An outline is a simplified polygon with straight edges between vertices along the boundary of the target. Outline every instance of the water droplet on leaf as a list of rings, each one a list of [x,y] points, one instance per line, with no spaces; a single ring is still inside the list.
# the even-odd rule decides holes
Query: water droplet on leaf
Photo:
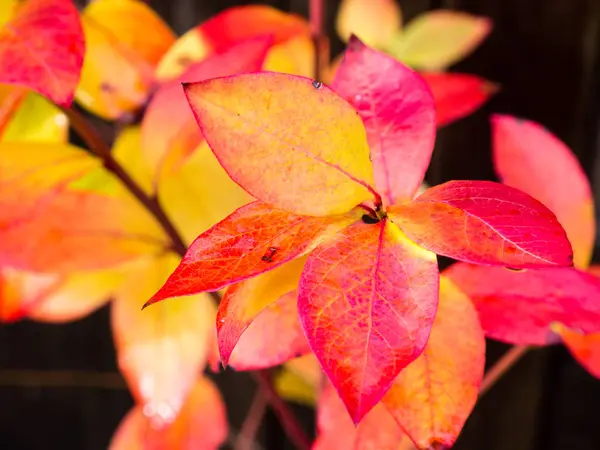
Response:
[[[315,81],[312,82],[312,86],[316,89],[321,89],[323,85],[323,83],[315,80]]]

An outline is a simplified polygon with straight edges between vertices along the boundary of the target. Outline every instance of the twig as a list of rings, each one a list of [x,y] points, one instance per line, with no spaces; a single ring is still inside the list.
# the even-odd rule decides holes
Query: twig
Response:
[[[256,436],[263,418],[266,411],[267,401],[263,390],[257,389],[251,405],[242,426],[235,445],[235,450],[251,450],[256,439]]]
[[[323,26],[325,18],[324,4],[323,0],[310,0],[309,7],[309,16],[311,35],[315,50],[314,63],[314,80],[321,80],[324,65],[327,63],[328,57],[327,53],[328,43],[323,31]]]
[[[127,172],[115,159],[112,154],[110,149],[96,130],[79,112],[72,108],[62,108],[63,112],[67,115],[73,128],[86,144],[92,152],[102,159],[107,170],[113,173],[146,208],[153,215],[164,230],[172,242],[173,250],[180,254],[184,254],[187,247],[172,223],[169,219],[156,198],[148,196],[132,177]]]
[[[516,345],[509,350],[486,372],[481,385],[479,396],[483,396],[512,366],[514,366],[531,347],[523,345]]]
[[[257,372],[252,373],[259,387],[263,392],[273,410],[279,419],[282,426],[286,434],[298,450],[310,450],[311,446],[310,441],[286,403],[279,397],[273,385],[269,371],[262,370]]]

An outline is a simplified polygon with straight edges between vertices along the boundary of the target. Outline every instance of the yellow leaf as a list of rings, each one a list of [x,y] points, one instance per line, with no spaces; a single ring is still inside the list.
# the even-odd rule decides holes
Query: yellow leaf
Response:
[[[343,0],[340,6],[336,22],[336,29],[339,37],[346,43],[352,34],[356,35],[359,39],[367,45],[375,47],[380,47],[388,43],[394,33],[400,31],[402,24],[402,12],[395,0]]]

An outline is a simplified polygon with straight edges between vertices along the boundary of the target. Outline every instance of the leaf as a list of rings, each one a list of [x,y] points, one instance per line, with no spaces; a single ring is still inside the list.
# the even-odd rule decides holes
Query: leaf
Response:
[[[246,40],[269,35],[273,37],[277,53],[283,53],[286,49],[294,51],[299,42],[288,45],[299,37],[310,37],[310,31],[307,21],[299,15],[286,13],[266,5],[246,5],[226,9],[185,34],[178,40],[164,57],[159,65],[157,72],[160,79],[167,80],[177,78],[190,64],[202,60],[214,52],[221,52],[235,44]]]
[[[251,196],[230,179],[208,146],[204,141],[183,164],[179,170],[171,174],[164,173],[158,187],[158,193],[159,201],[182,235],[186,242],[192,242],[197,236],[225,218],[239,208],[254,200]]]
[[[376,191],[381,194],[387,204],[394,204],[405,201],[410,201],[421,183],[430,161],[435,139],[435,111],[433,99],[425,83],[417,73],[386,55],[362,44],[356,37],[352,37],[349,42],[342,61],[332,85],[332,89],[345,98],[355,107],[363,120],[367,134],[374,174]]]
[[[513,268],[540,267],[552,265],[572,266],[572,250],[564,231],[551,211],[532,197],[514,188],[490,181],[450,181],[427,190],[408,205],[401,205],[390,208],[389,215],[408,237],[421,246],[440,255],[478,264],[501,265]]]
[[[438,301],[438,269],[435,255],[420,248],[408,240],[393,223],[384,220],[376,224],[355,223],[321,245],[310,254],[301,277],[299,288],[298,309],[305,334],[324,371],[340,395],[354,422],[358,423],[385,394],[400,371],[419,356],[427,341]]]
[[[283,366],[283,370],[274,375],[274,386],[279,395],[283,398],[292,401],[303,404],[310,407],[315,407],[317,396],[317,391],[321,384],[323,377],[323,372],[316,357],[312,353],[287,361]],[[343,410],[344,415],[347,415],[347,411]]]
[[[560,336],[563,342],[578,362],[591,374],[596,378],[600,378],[600,333],[584,334],[576,330],[570,329],[559,323],[555,323],[551,325],[551,329]]]
[[[155,179],[159,177],[162,167],[169,158],[174,159],[171,164],[179,165],[200,144],[202,137],[181,86],[181,82],[196,82],[223,76],[246,72],[256,72],[261,70],[267,52],[272,43],[272,39],[267,36],[244,41],[233,45],[221,53],[214,54],[201,62],[190,66],[180,78],[165,84],[160,87],[149,104],[143,119],[142,126],[143,151],[146,159],[152,168]]]
[[[70,0],[27,0],[17,7],[12,18],[0,30],[0,83],[15,84],[33,89],[61,106],[69,107],[72,101],[74,91],[79,81],[85,49],[84,37],[77,10]]]
[[[589,265],[595,239],[595,226],[594,206],[589,182],[578,160],[568,147],[556,137],[537,123],[503,115],[494,115],[491,121],[493,134],[493,150],[495,169],[502,181],[527,193],[543,203],[556,214],[557,218],[565,230],[574,250],[574,262],[576,267],[584,268]]]
[[[215,306],[207,295],[189,297],[162,304],[142,312],[140,310],[144,302],[166,278],[178,260],[173,254],[159,258],[140,262],[137,270],[130,273],[127,280],[114,295],[111,311],[111,324],[116,346],[119,366],[135,398],[144,408],[144,414],[159,427],[174,420],[182,407],[195,379],[206,363],[214,324]]]
[[[580,270],[569,268],[546,268],[542,270],[529,270],[520,272],[510,271],[503,268],[480,267],[462,263],[456,263],[444,272],[458,287],[470,297],[478,311],[482,326],[488,337],[509,343],[524,345],[544,345],[553,343],[555,339],[549,331],[550,325],[554,322],[559,322],[571,328],[582,330],[586,333],[600,332],[600,306],[597,300],[600,296],[600,280]]]
[[[4,25],[14,16],[21,1],[22,0],[5,0],[0,3],[0,26]]]
[[[468,297],[463,293],[446,277],[442,276],[440,280],[440,296],[438,309],[428,342],[421,356],[400,373],[393,385],[382,401],[389,411],[419,448],[429,449],[440,448],[449,448],[453,445],[465,422],[476,403],[483,375],[485,362],[485,339],[476,311]]]
[[[446,73],[430,73],[420,73],[428,85],[434,97],[435,103],[437,123],[438,127],[444,126],[469,115],[479,108],[494,94],[498,91],[499,87],[495,84],[476,76],[468,74]]]
[[[364,43],[370,46],[379,47],[384,46],[402,26],[402,12],[399,6],[395,0],[343,0],[339,7],[336,20],[336,30],[338,35],[342,41],[346,42],[354,35],[358,36]]]
[[[110,443],[109,450],[161,450],[166,449],[189,450],[217,450],[226,440],[228,427],[224,404],[216,387],[208,378],[199,378],[196,382],[179,415],[168,427],[156,429],[146,415],[143,406],[136,406],[125,416]]]
[[[113,269],[108,269],[97,271],[73,273],[66,276],[58,286],[32,307],[27,313],[28,318],[39,322],[64,323],[80,319],[90,314],[108,302],[110,295],[125,281],[126,271],[120,267]]]
[[[27,313],[61,285],[62,281],[61,277],[53,274],[34,274],[4,267],[0,272],[0,323],[17,321],[27,315]]]
[[[448,10],[435,10],[423,14],[413,20],[407,25],[402,33],[398,33],[388,44],[387,51],[410,66],[419,69],[432,71],[443,70],[469,55],[487,36],[493,27],[490,19],[471,15],[466,13]]]
[[[236,284],[229,286],[219,305],[216,322],[220,355],[223,366],[230,364],[237,370],[249,370],[277,365],[296,356],[298,351],[305,353],[310,351],[299,324],[297,310],[297,288],[302,270],[306,261],[306,256],[281,265],[274,270]],[[233,351],[235,361],[229,361]],[[242,348],[235,351],[237,344]]]
[[[183,85],[187,96],[205,138],[229,176],[254,197],[275,207],[299,214],[318,216],[343,213],[375,194],[372,187],[372,173],[365,131],[361,121],[354,109],[327,87],[312,83],[310,79],[274,73],[256,73],[239,75]]]
[[[172,297],[193,294],[206,291],[215,291],[232,284],[276,268],[284,263],[308,253],[321,242],[361,217],[356,212],[325,218],[300,216],[272,208],[260,202],[254,202],[240,208],[228,217],[198,237],[189,248],[180,264],[161,289],[144,306]]]
[[[134,0],[96,0],[88,5],[82,14],[82,19],[87,47],[80,83],[76,92],[77,101],[89,111],[105,119],[115,119],[134,112],[144,104],[155,82],[154,71],[163,55],[175,41],[175,35],[157,14],[145,2]]]

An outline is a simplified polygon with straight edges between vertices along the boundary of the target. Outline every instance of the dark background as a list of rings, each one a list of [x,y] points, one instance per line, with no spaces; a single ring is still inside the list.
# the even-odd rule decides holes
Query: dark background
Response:
[[[481,111],[440,131],[427,181],[434,185],[452,179],[494,179],[490,158],[488,116],[492,112],[508,113],[540,122],[566,142],[578,156],[593,184],[595,195],[599,200],[600,172],[600,0],[402,0],[405,20],[429,9],[452,8],[490,17],[495,25],[492,34],[478,50],[451,70],[473,73],[500,83],[503,89]],[[69,325],[53,326],[25,322],[0,326],[0,449],[15,450],[59,449],[66,450],[104,450],[120,420],[133,404],[126,390],[83,387],[38,386],[33,378],[26,386],[15,386],[2,372],[8,370],[61,370],[112,373],[116,371],[114,351],[109,326],[108,308],[104,308],[86,319]],[[575,363],[563,347],[538,349],[525,356],[477,405],[455,448],[459,450],[598,450],[600,384]],[[227,7],[255,2],[232,0],[152,0],[151,4],[179,34]],[[253,385],[247,376],[231,373],[217,377],[228,405],[228,413],[234,429],[239,429],[252,396]],[[266,450],[282,450],[290,448],[273,415],[269,413],[259,435]],[[273,0],[264,2],[282,9],[306,15],[308,0]],[[333,26],[338,1],[327,1],[327,28],[336,55],[343,47],[335,37]],[[507,347],[491,341],[488,347],[488,364],[492,363]],[[314,432],[313,417],[309,409],[298,408],[308,431]],[[599,260],[600,252],[596,251],[595,261]]]

